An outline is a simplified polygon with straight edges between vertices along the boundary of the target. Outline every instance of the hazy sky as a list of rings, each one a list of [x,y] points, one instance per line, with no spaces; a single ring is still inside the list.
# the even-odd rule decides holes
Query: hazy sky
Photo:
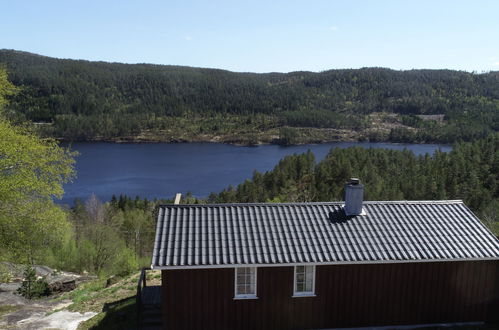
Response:
[[[284,72],[300,70],[320,71],[337,68],[353,68],[376,66],[398,69],[427,68],[443,68],[473,71],[499,70],[499,0],[479,1],[404,0],[392,1],[375,0],[367,1],[277,1],[269,0],[236,1],[186,1],[74,0],[0,0],[0,48],[23,50],[53,57],[133,63],[150,63],[219,68],[237,71],[265,72],[274,71]]]

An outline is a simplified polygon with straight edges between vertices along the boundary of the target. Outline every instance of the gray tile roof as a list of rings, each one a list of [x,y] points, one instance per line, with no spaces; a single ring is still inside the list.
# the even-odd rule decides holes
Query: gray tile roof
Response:
[[[160,207],[152,263],[153,268],[248,265],[281,264],[431,261],[455,259],[499,259],[499,241],[461,201],[389,201],[385,202],[364,202],[365,215],[346,217],[341,203],[235,204],[201,205],[165,205]]]

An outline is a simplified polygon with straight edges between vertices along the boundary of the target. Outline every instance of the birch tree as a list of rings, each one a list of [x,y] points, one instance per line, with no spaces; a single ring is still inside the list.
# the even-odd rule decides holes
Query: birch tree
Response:
[[[71,230],[64,211],[54,203],[52,199],[62,197],[63,191],[62,185],[74,176],[73,164],[74,160],[71,152],[58,146],[57,142],[51,139],[41,139],[28,128],[11,124],[5,117],[0,109],[0,247],[1,259],[9,259],[20,262],[34,263],[37,257],[41,256],[49,247],[60,239],[67,230]],[[0,107],[6,104],[8,96],[16,91],[15,87],[8,81],[5,69],[0,68]]]

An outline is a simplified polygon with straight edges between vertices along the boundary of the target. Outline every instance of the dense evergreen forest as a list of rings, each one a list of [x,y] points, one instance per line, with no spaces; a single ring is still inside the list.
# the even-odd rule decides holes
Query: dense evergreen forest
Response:
[[[350,177],[360,177],[365,186],[365,200],[419,200],[462,199],[484,221],[499,235],[499,133],[472,142],[462,142],[455,145],[450,153],[437,152],[433,155],[415,156],[412,152],[382,149],[367,149],[356,147],[344,149],[338,148],[332,149],[325,159],[319,163],[315,162],[314,155],[310,152],[283,158],[272,171],[264,173],[255,172],[252,179],[242,183],[235,188],[230,186],[219,194],[212,193],[207,202],[216,203],[250,202],[337,201],[344,200],[344,185]]]
[[[275,142],[285,144],[331,140],[356,139],[376,141],[385,140],[401,142],[453,142],[459,140],[470,141],[499,130],[499,72],[477,74],[451,70],[421,70],[399,71],[381,68],[345,69],[320,72],[267,73],[263,74],[230,72],[222,70],[146,64],[126,64],[57,59],[18,51],[0,50],[0,63],[4,64],[9,74],[9,79],[21,90],[10,98],[7,114],[13,121],[33,121],[43,134],[68,140],[127,140],[188,141],[203,140],[246,143]]]

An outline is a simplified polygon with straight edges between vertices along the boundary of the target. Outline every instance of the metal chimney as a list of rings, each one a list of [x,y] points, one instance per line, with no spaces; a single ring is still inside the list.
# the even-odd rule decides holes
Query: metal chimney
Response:
[[[347,216],[356,215],[365,215],[362,208],[363,202],[363,198],[364,186],[360,182],[359,178],[351,178],[345,186],[345,202],[344,211]]]

